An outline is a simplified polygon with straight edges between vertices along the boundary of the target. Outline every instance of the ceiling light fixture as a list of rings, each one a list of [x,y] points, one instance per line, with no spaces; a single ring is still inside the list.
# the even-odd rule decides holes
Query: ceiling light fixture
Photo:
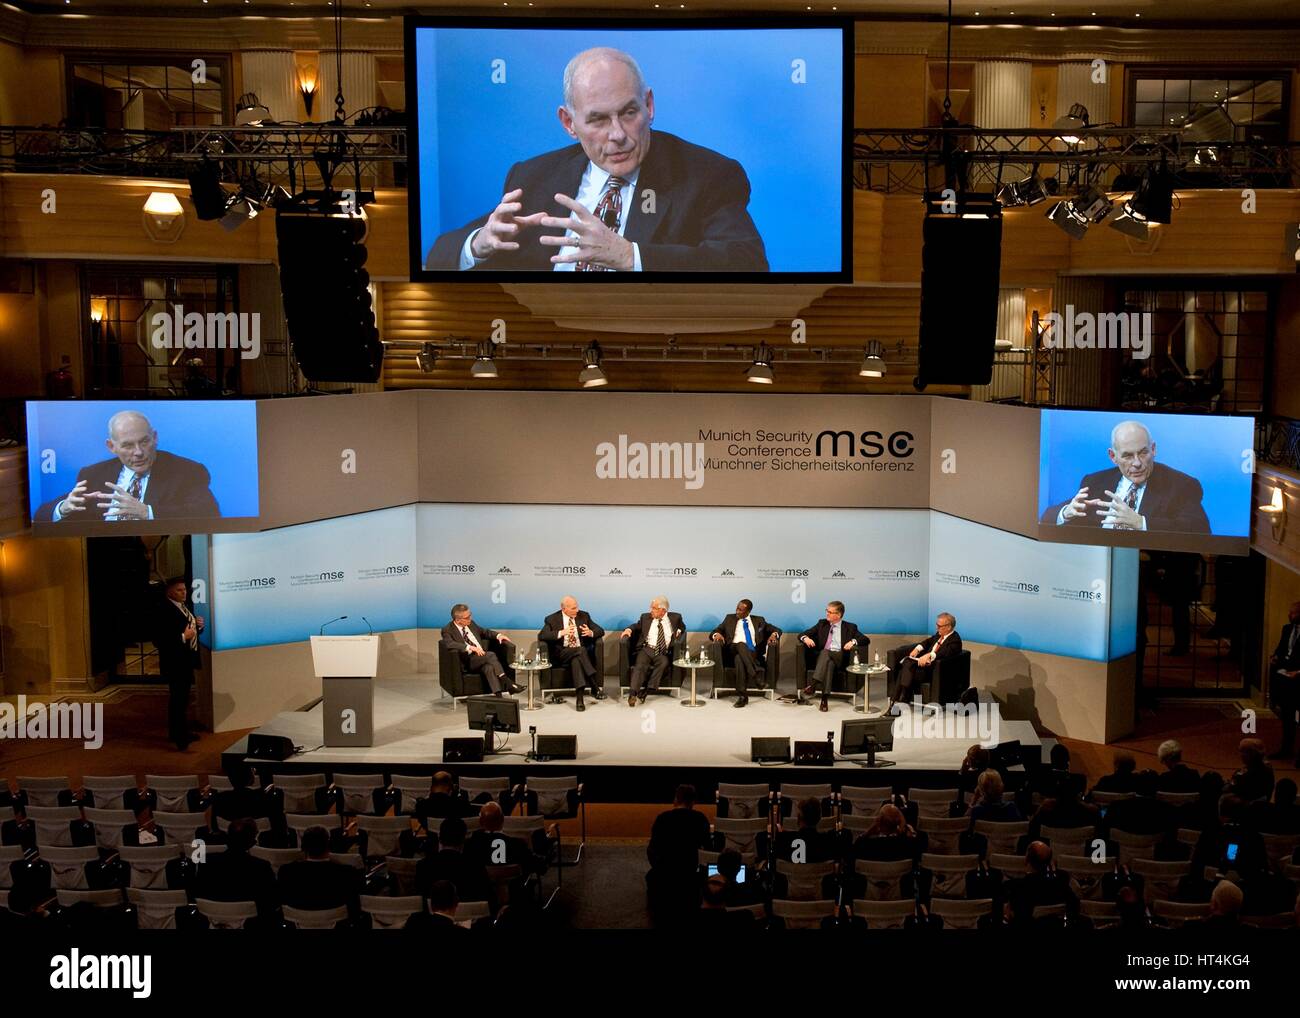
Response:
[[[478,379],[496,379],[498,375],[498,370],[492,355],[492,342],[485,340],[477,343],[476,357],[471,369],[471,377]]]
[[[583,388],[592,388],[606,386],[608,383],[608,379],[601,366],[602,352],[598,343],[593,340],[583,351],[584,366],[579,375],[579,381]]]
[[[771,364],[773,354],[771,348],[764,343],[755,348],[751,365],[747,373],[747,380],[753,383],[770,385],[774,383],[774,375]]]
[[[884,346],[879,340],[872,340],[866,344],[864,359],[859,369],[859,375],[864,377],[873,378],[883,377],[887,370],[884,358]]]

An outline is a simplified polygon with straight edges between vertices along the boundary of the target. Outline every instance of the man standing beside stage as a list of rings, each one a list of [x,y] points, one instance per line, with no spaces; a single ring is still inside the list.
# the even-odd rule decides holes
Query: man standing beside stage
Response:
[[[604,677],[597,672],[595,648],[606,632],[584,611],[580,610],[577,598],[566,596],[560,601],[560,611],[548,615],[538,635],[538,641],[547,645],[549,658],[554,667],[569,667],[576,695],[576,710],[585,712],[584,687],[589,686],[595,699],[602,700],[607,698],[603,688]]]
[[[913,688],[930,680],[933,667],[937,661],[959,655],[962,650],[962,641],[955,628],[955,616],[945,612],[936,617],[936,632],[911,648],[908,653],[900,658],[896,667],[895,684],[888,711],[892,713],[895,703],[906,702],[911,698]]]
[[[455,604],[451,610],[451,621],[441,629],[441,646],[460,654],[462,671],[482,675],[493,694],[500,696],[504,690],[514,694],[523,692],[523,688],[509,679],[492,643],[504,645],[511,642],[505,635],[480,626],[473,622],[471,609],[465,604]]]
[[[805,647],[817,654],[814,664],[812,682],[802,690],[804,697],[811,696],[817,688],[822,692],[819,709],[824,712],[828,710],[828,692],[836,670],[842,666],[845,653],[858,649],[865,652],[869,644],[869,639],[861,635],[856,624],[843,620],[845,608],[841,601],[828,601],[825,618],[803,633],[799,638]]]
[[[734,705],[737,709],[745,707],[748,701],[747,690],[755,679],[758,670],[765,668],[768,649],[777,647],[782,630],[768,624],[763,617],[752,615],[752,601],[746,598],[739,601],[733,614],[728,614],[711,633],[711,639],[721,645],[723,667],[734,667],[737,679],[738,695]]]
[[[188,710],[195,669],[200,662],[198,637],[205,625],[204,619],[195,615],[186,604],[187,584],[185,577],[177,576],[167,579],[164,589],[165,598],[157,612],[154,641],[158,651],[160,676],[167,682],[169,691],[168,720],[168,733],[178,750],[184,751],[193,740],[188,725]]]
[[[631,664],[628,705],[635,708],[638,697],[645,700],[642,690],[657,689],[663,677],[670,669],[676,641],[685,634],[684,624],[680,613],[668,612],[669,600],[661,595],[652,600],[649,612],[643,614],[635,625],[624,629],[621,636],[630,640],[628,651]]]
[[[1283,626],[1278,644],[1270,658],[1270,687],[1276,709],[1282,722],[1282,736],[1280,748],[1273,758],[1295,758],[1300,767],[1300,757],[1297,753],[1296,740],[1296,712],[1300,705],[1300,602],[1291,603],[1288,613],[1288,624]]]

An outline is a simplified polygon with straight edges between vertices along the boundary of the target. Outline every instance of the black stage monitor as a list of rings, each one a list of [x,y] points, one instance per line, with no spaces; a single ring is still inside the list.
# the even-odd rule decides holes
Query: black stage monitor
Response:
[[[541,761],[576,759],[577,755],[577,735],[538,735],[536,743],[535,759]]]
[[[893,730],[894,718],[887,716],[879,718],[860,718],[842,721],[840,740],[840,755],[845,756],[868,754],[865,766],[872,767],[892,766],[893,761],[876,761],[874,754],[878,751],[888,751],[893,749]]]
[[[252,733],[248,736],[247,756],[251,758],[282,761],[294,755],[295,748],[292,740],[287,737]]]
[[[796,741],[794,749],[794,764],[808,766],[830,766],[834,764],[833,743],[829,738],[824,741]]]
[[[488,695],[480,695],[466,698],[469,729],[485,732],[484,741],[484,754],[492,754],[496,752],[494,737],[496,732],[516,733],[521,732],[520,709],[518,701],[511,698]]]
[[[759,763],[787,763],[791,762],[790,737],[751,737],[751,761]]]
[[[468,738],[443,738],[442,759],[444,763],[457,762],[479,762],[483,759],[484,751],[484,740],[476,737]]]

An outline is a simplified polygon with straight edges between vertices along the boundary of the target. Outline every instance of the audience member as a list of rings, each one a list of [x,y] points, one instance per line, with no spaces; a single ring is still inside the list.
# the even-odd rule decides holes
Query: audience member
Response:
[[[676,791],[673,808],[661,813],[653,823],[647,853],[651,869],[693,876],[699,864],[698,850],[711,848],[711,828],[707,817],[695,809],[695,788],[690,785],[680,785]]]
[[[927,839],[907,824],[903,812],[893,804],[885,804],[881,808],[872,826],[857,839],[853,846],[853,857],[859,859],[877,861],[899,861],[905,859],[916,861],[924,851]]]
[[[233,788],[218,792],[213,799],[212,810],[214,816],[227,822],[247,818],[264,818],[278,812],[271,797],[264,790],[251,787],[253,779],[252,771],[245,765],[232,767],[228,775]]]
[[[0,824],[0,846],[20,846],[26,851],[34,851],[36,847],[36,830],[35,823],[28,818],[25,806],[15,803],[13,807],[14,817]]]
[[[1274,790],[1272,802],[1259,802],[1248,805],[1245,824],[1257,832],[1272,834],[1300,834],[1300,807],[1296,806],[1297,790],[1297,783],[1288,777],[1277,781]]]
[[[1111,831],[1117,830],[1132,834],[1174,836],[1175,810],[1173,806],[1158,798],[1159,777],[1154,771],[1146,770],[1134,776],[1134,797],[1110,803],[1101,824],[1107,834]]]
[[[231,822],[227,831],[227,843],[225,852],[208,855],[205,861],[199,865],[195,886],[195,897],[225,902],[252,901],[257,905],[259,919],[265,922],[273,919],[276,908],[276,891],[275,874],[269,862],[251,855],[250,851],[256,841],[257,829],[254,819],[242,818]]]
[[[1113,772],[1099,779],[1092,791],[1115,793],[1133,792],[1136,767],[1136,760],[1130,752],[1120,751],[1113,754]]]
[[[1081,801],[1078,783],[1072,774],[1057,772],[1057,784],[1045,798],[1031,819],[1028,833],[1029,841],[1039,840],[1043,826],[1059,828],[1095,827],[1100,821],[1098,808]]]
[[[1220,880],[1214,887],[1210,900],[1210,917],[1196,924],[1205,928],[1226,929],[1236,929],[1239,925],[1239,916],[1242,909],[1244,898],[1242,890],[1235,884],[1227,880]]]
[[[750,911],[743,909],[728,911],[727,894],[728,880],[720,873],[706,879],[697,925],[702,929],[741,930],[754,927],[754,916]]]
[[[152,846],[166,843],[165,832],[157,826],[151,806],[145,801],[138,801],[134,809],[135,823],[124,825],[121,831],[121,844],[129,847]]]
[[[479,813],[480,823],[479,829],[467,840],[465,852],[470,859],[484,866],[519,865],[525,877],[538,869],[538,861],[527,841],[504,833],[504,812],[497,801],[489,801],[481,806]]]
[[[1003,822],[1013,822],[1022,820],[1023,816],[1014,802],[1003,801],[1004,787],[1001,774],[997,770],[989,769],[981,773],[977,781],[975,795],[969,814],[972,821],[985,820]]]
[[[426,896],[427,907],[425,911],[411,916],[403,929],[427,932],[435,932],[466,931],[455,919],[460,899],[454,884],[447,880],[435,880],[429,887]]]
[[[1181,793],[1196,792],[1200,790],[1200,774],[1182,762],[1182,748],[1179,742],[1173,739],[1162,741],[1157,750],[1157,757],[1164,770],[1158,777],[1158,790],[1163,791]]]
[[[464,797],[456,793],[452,775],[444,770],[434,774],[431,780],[429,793],[416,801],[414,812],[422,827],[431,830],[429,818],[439,821],[448,817],[464,818],[475,814],[476,810]]]
[[[278,874],[278,884],[281,904],[300,909],[321,910],[346,906],[353,923],[360,917],[359,898],[364,888],[364,877],[360,870],[332,859],[330,849],[330,834],[324,826],[314,826],[303,832],[301,846],[305,859],[281,865]]]
[[[753,866],[744,866],[742,854],[734,849],[726,849],[719,854],[717,865],[717,873],[725,879],[724,902],[729,907],[747,906],[762,903],[767,899],[757,872]],[[745,882],[739,882],[739,876],[741,869],[745,869]]]
[[[420,861],[416,868],[415,885],[419,894],[430,897],[432,886],[438,882],[449,882],[455,887],[459,901],[487,901],[494,911],[494,891],[485,866],[481,861],[466,854],[467,826],[462,818],[451,816],[443,819],[438,832],[438,850]]]
[[[835,856],[833,832],[822,832],[817,828],[822,817],[821,803],[817,798],[811,797],[798,802],[796,809],[798,828],[794,831],[778,830],[775,852],[777,857],[787,861],[799,863],[817,863],[829,861]]]
[[[1266,801],[1272,793],[1274,784],[1274,774],[1272,768],[1265,762],[1265,747],[1262,740],[1252,737],[1241,739],[1239,750],[1242,766],[1235,772],[1230,781],[1228,791],[1248,803],[1262,800]]]
[[[1019,878],[1008,881],[1005,887],[1005,916],[1012,925],[1021,926],[1032,922],[1034,909],[1038,907],[1065,904],[1069,916],[1077,915],[1078,901],[1067,880],[1059,875],[1052,866],[1052,849],[1040,840],[1030,843],[1025,857],[1026,874]]]
[[[1227,794],[1219,802],[1219,825],[1203,832],[1193,852],[1192,877],[1202,873],[1205,867],[1214,867],[1223,873],[1236,873],[1247,879],[1267,867],[1267,856],[1263,841],[1259,834],[1242,825],[1247,805],[1236,795]]]
[[[1208,771],[1201,775],[1198,800],[1175,808],[1175,826],[1179,828],[1203,831],[1219,826],[1219,804],[1224,788],[1224,780],[1220,774],[1214,771]]]

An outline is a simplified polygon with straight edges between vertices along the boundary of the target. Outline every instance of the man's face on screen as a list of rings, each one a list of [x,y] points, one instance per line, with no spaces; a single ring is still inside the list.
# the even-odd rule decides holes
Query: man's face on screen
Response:
[[[1116,436],[1114,445],[1108,452],[1113,463],[1120,468],[1123,475],[1136,485],[1145,484],[1153,469],[1156,446],[1144,428],[1123,428]]]
[[[577,601],[573,599],[565,599],[562,603],[562,611],[565,616],[571,619],[576,617],[579,610],[579,605]]]
[[[141,417],[125,417],[114,424],[112,437],[106,440],[107,447],[127,467],[137,474],[147,473],[154,463],[157,451],[157,435],[147,420]]]
[[[663,604],[652,603],[650,607],[650,615],[655,619],[661,618],[666,614],[667,608]]]
[[[596,61],[583,68],[574,81],[574,109],[561,107],[559,113],[562,124],[567,132],[580,142],[585,153],[594,164],[614,175],[627,176],[639,167],[648,153],[654,110],[653,92],[647,89],[644,98],[638,94],[635,79],[629,68],[619,61]]]

